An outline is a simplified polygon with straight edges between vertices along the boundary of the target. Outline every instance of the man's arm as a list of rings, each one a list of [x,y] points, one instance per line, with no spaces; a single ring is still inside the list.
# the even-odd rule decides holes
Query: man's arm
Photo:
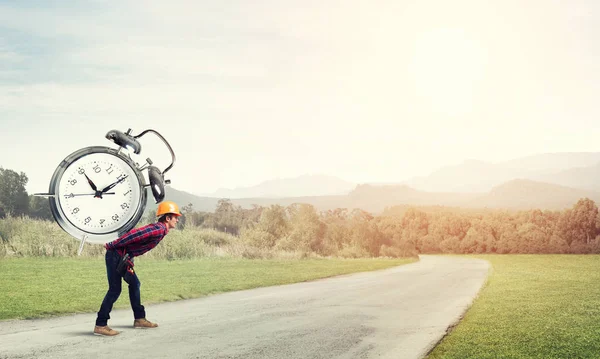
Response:
[[[150,224],[139,228],[132,229],[124,235],[113,241],[108,243],[105,245],[106,249],[118,249],[126,247],[135,243],[143,241],[144,239],[152,237],[156,230],[154,224]]]

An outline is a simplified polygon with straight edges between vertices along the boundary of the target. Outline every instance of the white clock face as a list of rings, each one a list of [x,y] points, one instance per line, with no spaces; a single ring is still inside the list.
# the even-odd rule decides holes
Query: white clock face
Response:
[[[117,231],[132,219],[136,214],[141,197],[141,188],[138,177],[133,168],[117,156],[106,153],[92,153],[81,157],[72,162],[65,170],[58,184],[56,198],[66,219],[74,226],[85,232],[93,234],[104,234]]]

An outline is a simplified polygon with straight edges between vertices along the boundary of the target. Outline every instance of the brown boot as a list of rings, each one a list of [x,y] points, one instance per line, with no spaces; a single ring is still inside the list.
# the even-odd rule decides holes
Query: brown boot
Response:
[[[153,323],[149,321],[145,318],[140,318],[142,319],[135,319],[133,324],[134,328],[154,328],[158,327],[158,324],[157,323]]]
[[[121,333],[107,326],[95,326],[94,331],[94,335],[107,336],[114,336],[119,334]]]

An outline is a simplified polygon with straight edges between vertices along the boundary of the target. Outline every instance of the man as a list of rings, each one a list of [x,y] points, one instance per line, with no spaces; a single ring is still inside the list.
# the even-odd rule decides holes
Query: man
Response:
[[[141,304],[140,289],[140,282],[136,274],[133,270],[133,258],[141,255],[152,249],[158,245],[170,229],[175,228],[181,215],[178,207],[173,201],[160,202],[156,214],[158,221],[139,228],[135,228],[117,239],[105,244],[106,252],[105,258],[109,288],[105,296],[98,313],[94,330],[95,335],[113,336],[121,333],[107,326],[111,311],[121,292],[122,277],[129,283],[129,297],[134,316],[133,328],[155,328],[159,325],[151,322],[146,319],[145,307]],[[117,271],[117,267],[121,259],[125,254],[129,254],[131,263],[124,275]]]

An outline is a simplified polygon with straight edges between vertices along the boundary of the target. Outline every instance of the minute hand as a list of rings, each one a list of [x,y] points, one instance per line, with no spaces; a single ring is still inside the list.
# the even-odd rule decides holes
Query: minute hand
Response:
[[[121,182],[125,180],[128,176],[124,176],[113,183],[107,186],[100,192],[105,193],[114,187]]]

